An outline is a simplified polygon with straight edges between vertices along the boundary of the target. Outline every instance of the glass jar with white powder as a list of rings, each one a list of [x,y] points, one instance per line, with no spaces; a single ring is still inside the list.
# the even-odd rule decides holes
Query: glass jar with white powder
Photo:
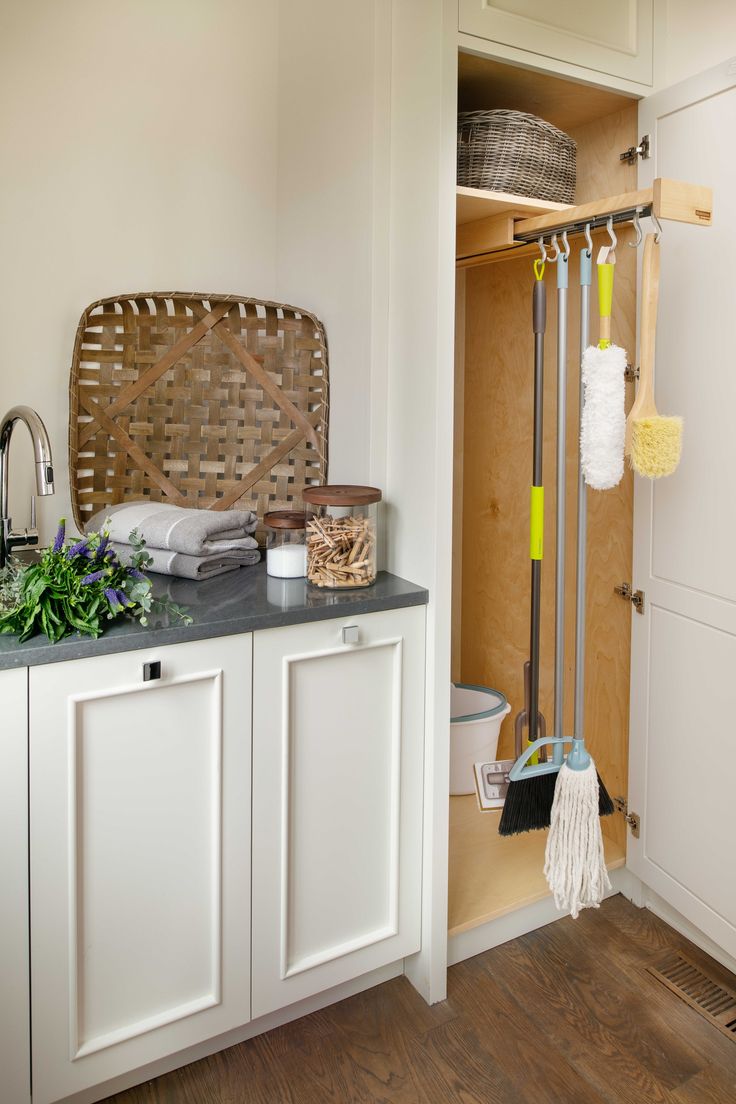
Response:
[[[264,517],[264,524],[266,531],[266,567],[268,575],[280,578],[303,578],[306,574],[306,518],[303,512],[282,510],[269,512]]]

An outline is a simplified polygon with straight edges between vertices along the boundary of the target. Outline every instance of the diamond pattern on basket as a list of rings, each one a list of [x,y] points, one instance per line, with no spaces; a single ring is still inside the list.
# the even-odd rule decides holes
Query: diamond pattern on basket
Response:
[[[77,331],[70,377],[70,481],[75,521],[80,528],[98,511],[123,501],[148,497],[184,506],[220,510],[237,506],[263,513],[301,503],[303,488],[326,483],[329,395],[326,335],[320,320],[305,310],[269,301],[210,294],[162,292],[118,296],[94,302],[83,312]]]

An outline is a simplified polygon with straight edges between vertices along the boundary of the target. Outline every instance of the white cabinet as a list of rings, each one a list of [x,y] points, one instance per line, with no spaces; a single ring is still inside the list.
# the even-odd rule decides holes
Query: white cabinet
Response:
[[[500,47],[500,56],[555,70],[555,62],[600,74],[600,83],[616,87],[620,81],[652,87],[653,81],[654,57],[654,23],[658,8],[655,0],[591,0],[566,0],[552,4],[548,0],[459,0],[459,29],[461,33],[490,41]],[[553,64],[543,64],[548,58]],[[522,59],[519,52],[529,56]]]
[[[28,853],[27,830],[28,793],[27,732],[27,669],[0,672],[0,700],[2,704],[2,722],[0,726],[0,1074],[1,1094],[4,1104],[30,1104],[30,1031],[28,955]]]
[[[419,950],[420,938],[422,775],[425,610],[416,607],[258,632],[254,642],[253,855],[253,1017],[260,1016]]]
[[[30,793],[33,1104],[46,1104],[247,1022],[250,1015],[250,759],[252,636],[242,635],[49,665],[30,669]],[[160,662],[160,677],[144,682],[145,664]]]
[[[682,458],[676,472],[667,480],[635,480],[634,585],[646,593],[644,616],[632,616],[631,712],[629,760],[629,807],[641,817],[641,832],[628,840],[628,864],[644,883],[705,934],[733,960],[736,956],[736,881],[733,854],[733,787],[731,777],[736,709],[736,579],[733,562],[736,522],[731,475],[733,448],[732,413],[736,386],[730,355],[733,304],[730,265],[736,215],[736,157],[732,143],[720,137],[732,131],[736,110],[736,58],[644,100],[639,107],[640,133],[651,134],[654,155],[639,166],[639,187],[649,187],[656,176],[687,180],[687,173],[713,188],[713,228],[705,230],[667,220],[662,236],[655,389],[658,410],[685,416]],[[699,382],[695,364],[707,365],[707,388]]]

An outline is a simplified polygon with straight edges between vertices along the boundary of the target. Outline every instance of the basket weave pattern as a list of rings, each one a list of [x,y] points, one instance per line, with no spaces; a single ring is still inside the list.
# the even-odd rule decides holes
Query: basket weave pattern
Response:
[[[304,487],[324,484],[327,478],[328,372],[326,338],[321,322],[308,312],[282,304],[232,296],[164,292],[127,295],[96,301],[83,312],[77,331],[70,380],[70,481],[75,521],[81,530],[95,512],[126,500],[146,498],[191,507],[224,510],[236,506],[262,513],[300,503]]]
[[[576,181],[576,144],[568,135],[536,116],[516,111],[498,109],[486,111],[461,112],[458,116],[457,155],[457,182],[460,186],[478,188],[565,203],[574,202]]]

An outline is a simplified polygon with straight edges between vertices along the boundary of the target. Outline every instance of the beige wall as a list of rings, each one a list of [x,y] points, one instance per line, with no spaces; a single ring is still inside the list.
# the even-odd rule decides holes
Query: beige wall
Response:
[[[667,0],[664,52],[664,60],[661,69],[661,86],[665,87],[671,85],[736,56],[736,0]]]
[[[24,402],[38,409],[50,431],[57,475],[57,495],[39,502],[43,533],[48,536],[60,514],[70,515],[67,472],[67,380],[76,322],[83,308],[97,297],[126,291],[180,289],[272,296],[276,293],[277,43],[278,4],[261,0],[127,0],[114,6],[87,0],[5,0],[0,10],[0,409]],[[14,485],[11,500],[16,523],[27,523],[27,496],[32,486],[28,450],[20,427],[13,438]]]
[[[387,302],[378,300],[387,293],[388,171],[379,172],[389,153],[390,39],[389,6],[385,0],[347,3],[343,0],[281,0],[279,26],[279,117],[277,283],[279,299],[314,310],[326,326],[330,363],[330,481],[340,483],[383,482],[385,457],[371,457],[371,410],[386,357],[385,347],[377,348],[376,330],[381,328],[381,311],[387,311]],[[386,420],[385,402],[376,412],[376,419]]]

